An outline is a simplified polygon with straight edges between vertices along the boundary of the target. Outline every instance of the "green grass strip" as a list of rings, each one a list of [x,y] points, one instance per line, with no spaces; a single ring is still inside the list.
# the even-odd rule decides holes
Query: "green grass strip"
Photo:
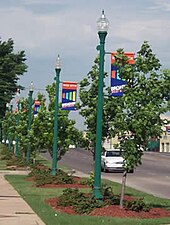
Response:
[[[44,157],[40,154],[37,154],[36,156],[36,160],[37,162],[42,164],[46,166],[51,169],[52,167],[52,161],[49,160]],[[71,169],[65,166],[59,166],[59,168],[65,171],[69,171]]]

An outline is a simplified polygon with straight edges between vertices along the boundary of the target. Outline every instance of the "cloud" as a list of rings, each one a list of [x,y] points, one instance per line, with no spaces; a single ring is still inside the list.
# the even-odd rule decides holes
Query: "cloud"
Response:
[[[28,0],[23,0],[24,4],[27,5],[43,4],[61,4],[65,1],[59,0],[47,0],[49,1],[43,0],[32,0],[26,1]]]
[[[151,19],[150,21],[140,21],[142,20],[129,21],[125,23],[120,25],[117,29],[115,34],[111,34],[117,37],[125,38],[130,40],[131,41],[135,41],[139,39],[144,40],[146,39],[155,40],[155,38],[159,39],[163,41],[168,40],[170,37],[170,21],[156,19],[154,20]],[[162,35],[165,34],[166,32],[166,35]]]
[[[165,48],[165,43],[169,43],[170,35],[169,29],[170,25],[169,19],[167,15],[161,14],[152,10],[149,10],[151,5],[154,7],[163,7],[169,1],[149,0],[137,1],[137,4],[130,2],[125,6],[126,0],[121,0],[120,4],[114,5],[116,1],[110,0],[106,2],[99,0],[97,6],[95,1],[91,1],[87,5],[87,1],[69,0],[21,0],[19,5],[10,5],[8,0],[6,2],[7,6],[0,7],[0,23],[1,31],[0,35],[2,39],[6,39],[10,37],[14,40],[16,50],[26,50],[26,54],[28,57],[38,61],[55,59],[56,56],[59,52],[65,59],[73,58],[65,66],[78,62],[77,69],[81,70],[81,66],[86,63],[86,65],[97,55],[96,48],[98,41],[96,26],[96,21],[100,14],[101,10],[104,6],[106,14],[110,22],[110,26],[106,42],[109,50],[113,51],[120,47],[124,48],[128,51],[139,49],[141,44],[144,40],[148,41],[163,54],[163,50],[169,52],[169,48]],[[92,60],[90,66],[93,62]]]
[[[152,1],[154,5],[151,7],[149,8],[159,11],[159,10],[166,11],[170,11],[170,1],[168,0],[152,0]]]
[[[47,0],[49,1],[45,0],[28,0],[30,1],[26,0],[22,0],[21,3],[22,4],[27,6],[30,5],[28,6],[43,5],[65,5],[69,3],[71,1],[67,0]]]
[[[17,48],[23,48],[29,51],[33,51],[34,54],[44,54],[49,54],[55,47],[63,45],[63,47],[69,49],[73,44],[79,46],[84,45],[91,40],[94,36],[93,28],[92,27],[88,20],[85,20],[86,14],[82,12],[80,18],[80,14],[72,12],[61,12],[46,14],[38,14],[34,13],[30,10],[22,7],[13,7],[0,10],[0,15],[1,17],[0,24],[2,36],[5,34],[5,38],[12,37],[16,42]]]

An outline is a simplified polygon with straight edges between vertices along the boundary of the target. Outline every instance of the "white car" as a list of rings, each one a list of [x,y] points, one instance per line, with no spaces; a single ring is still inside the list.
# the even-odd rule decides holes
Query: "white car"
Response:
[[[105,149],[107,150],[103,152],[101,158],[101,170],[105,172],[110,171],[124,171],[124,160],[122,156],[121,155],[121,151],[118,149]]]

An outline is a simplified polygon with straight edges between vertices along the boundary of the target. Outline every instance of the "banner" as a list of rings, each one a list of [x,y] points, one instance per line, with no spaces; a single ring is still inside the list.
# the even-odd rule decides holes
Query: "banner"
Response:
[[[123,96],[123,88],[125,87],[126,83],[126,81],[122,80],[119,76],[119,69],[115,64],[114,66],[115,62],[115,56],[117,53],[118,52],[115,52],[111,53],[111,96],[119,97]],[[128,62],[130,65],[134,64],[134,53],[132,52],[126,52],[123,54],[129,58]]]
[[[166,131],[169,136],[170,134],[170,126],[166,126]]]
[[[38,112],[40,108],[40,101],[36,100],[34,102],[34,116],[37,116]]]
[[[75,110],[75,106],[77,93],[77,83],[75,82],[63,82],[62,85],[62,109],[67,110]]]

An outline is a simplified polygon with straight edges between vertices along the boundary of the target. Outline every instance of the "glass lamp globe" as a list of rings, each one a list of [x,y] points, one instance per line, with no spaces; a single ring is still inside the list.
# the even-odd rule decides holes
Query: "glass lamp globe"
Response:
[[[104,10],[102,10],[102,13],[100,18],[98,19],[97,24],[97,28],[98,32],[107,32],[108,31],[109,23],[109,22],[104,13]]]
[[[29,91],[32,91],[33,93],[34,89],[33,82],[32,80],[29,88]]]
[[[56,65],[56,69],[61,69],[61,61],[59,56],[58,54]]]

